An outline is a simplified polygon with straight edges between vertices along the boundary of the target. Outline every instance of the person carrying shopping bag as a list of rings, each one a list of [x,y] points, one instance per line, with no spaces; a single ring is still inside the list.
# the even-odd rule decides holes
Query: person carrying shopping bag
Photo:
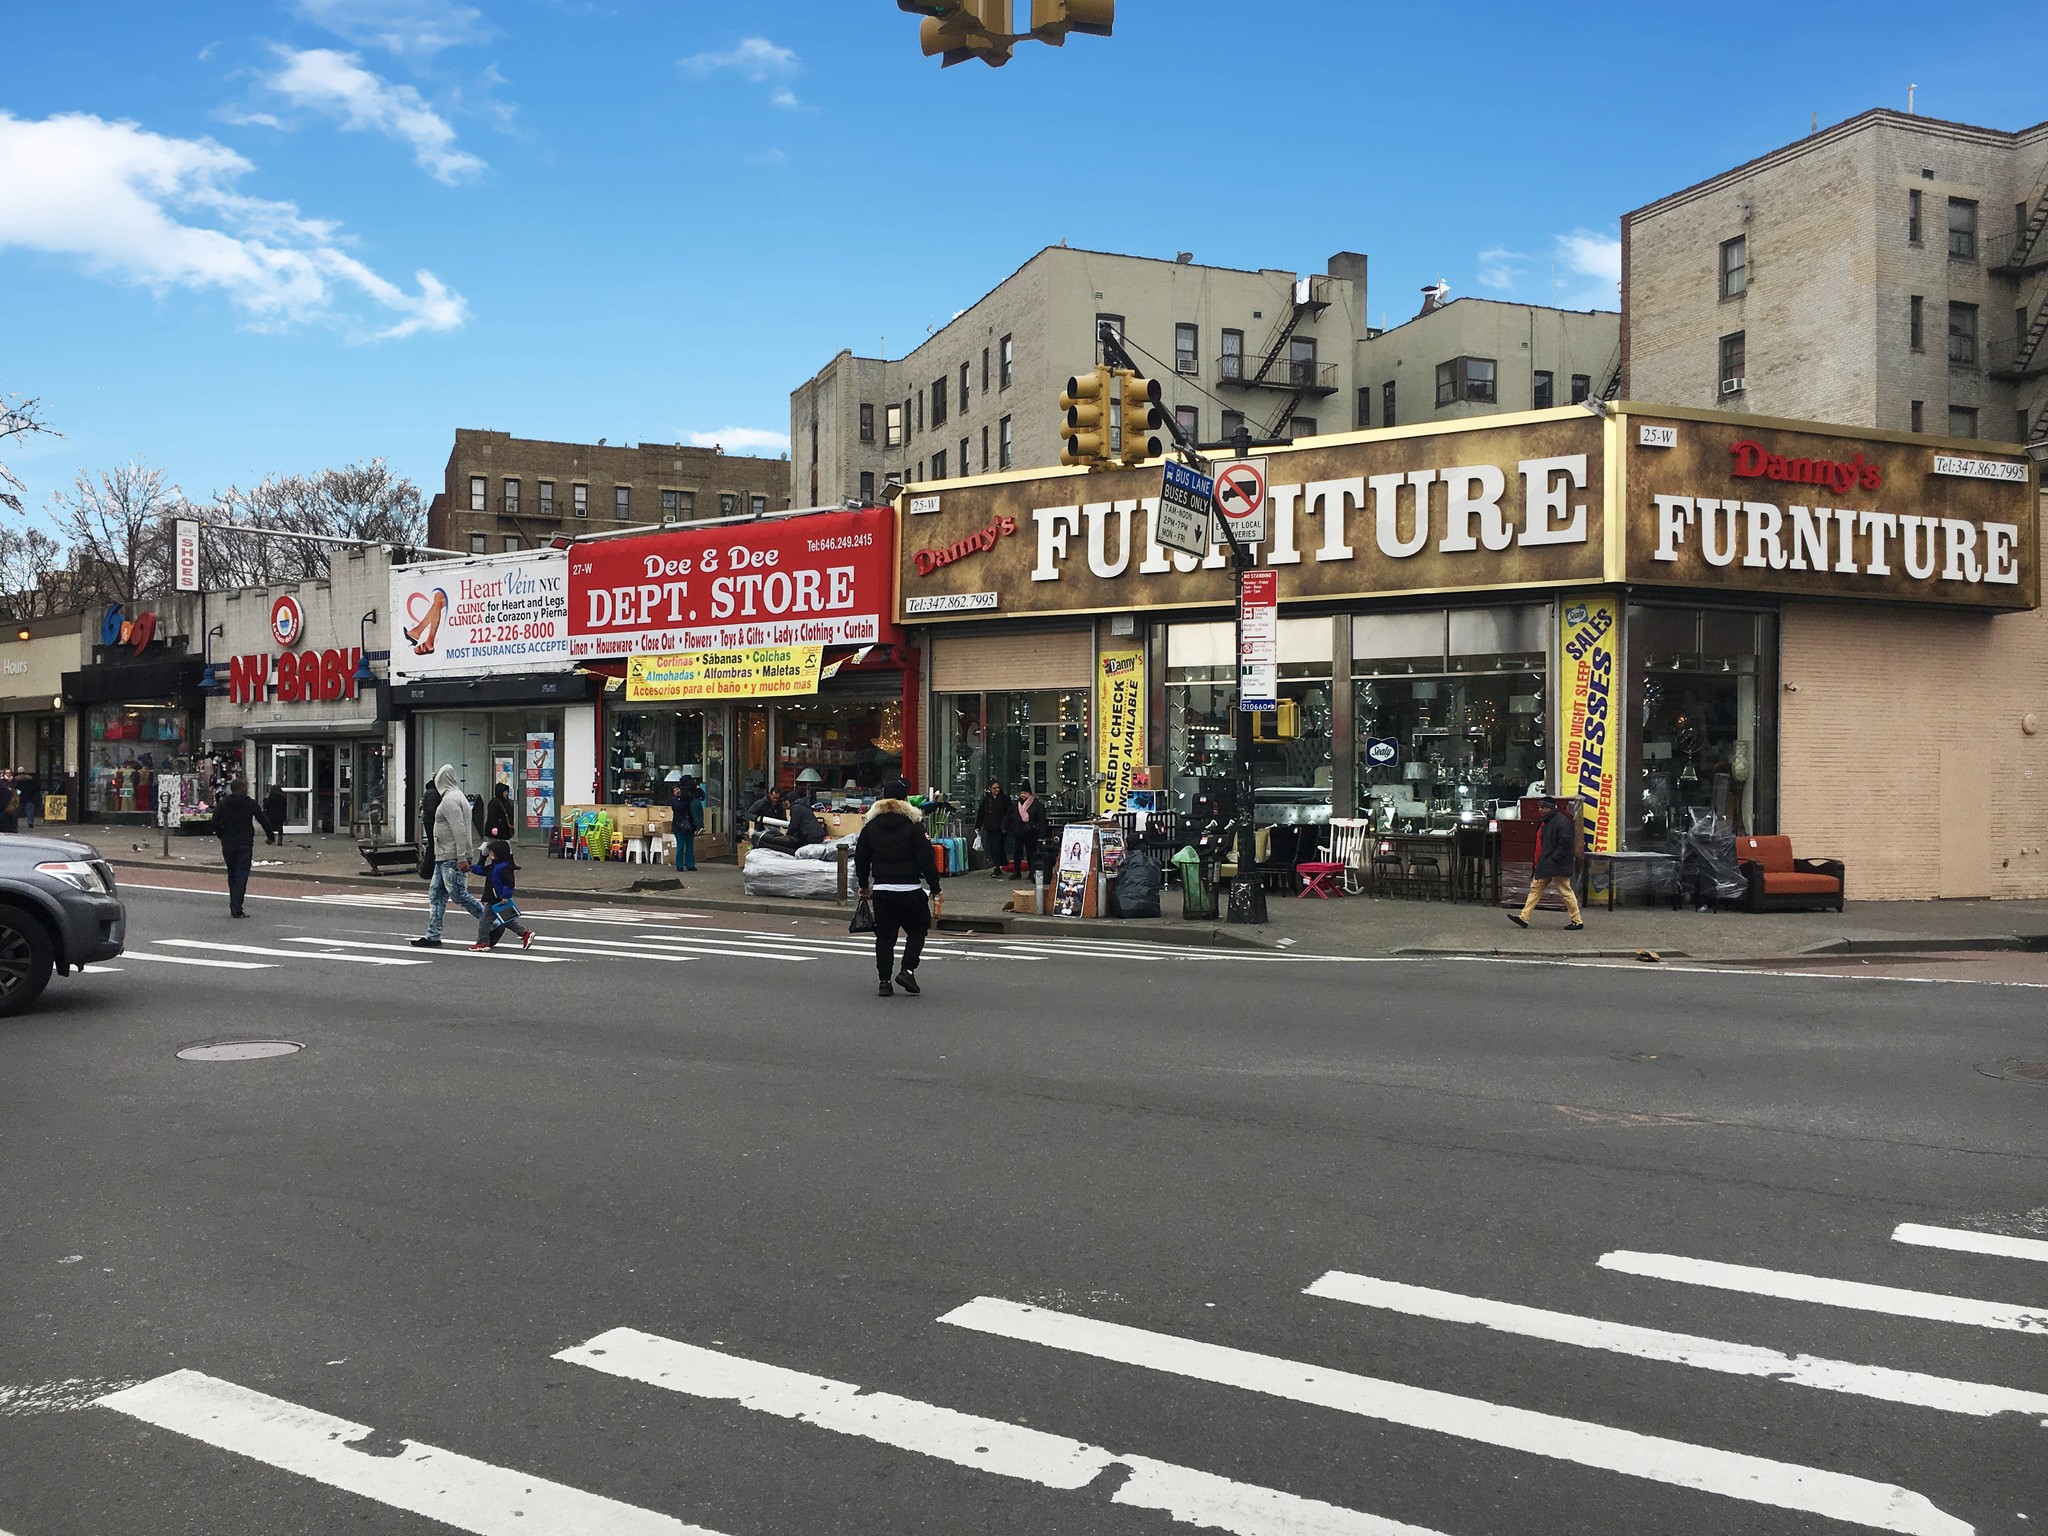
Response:
[[[898,777],[882,785],[883,797],[869,810],[856,843],[854,860],[860,899],[872,905],[879,996],[894,996],[892,981],[910,996],[921,995],[916,972],[934,911],[941,901],[936,851],[923,826],[922,813],[908,801],[909,785]],[[906,937],[900,970],[896,968],[895,948],[899,932]]]
[[[479,870],[484,882],[484,915],[479,919],[478,940],[470,947],[474,952],[494,948],[503,932],[510,931],[521,936],[521,949],[530,949],[535,935],[523,924],[515,895],[515,863],[509,843],[502,839],[492,839],[484,845]]]

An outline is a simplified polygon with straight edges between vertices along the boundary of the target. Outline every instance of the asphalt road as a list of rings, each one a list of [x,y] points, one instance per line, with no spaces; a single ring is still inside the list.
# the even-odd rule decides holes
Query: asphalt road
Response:
[[[130,888],[132,954],[0,1029],[0,1531],[20,1536],[348,1533],[1132,1533],[1213,1528],[1284,1536],[2043,1530],[2048,1510],[2048,1088],[2005,1064],[2048,1061],[2039,989],[1961,981],[1442,961],[1346,962],[992,939],[947,940],[923,969],[924,997],[876,998],[871,964],[832,923],[542,910],[532,956],[411,953],[409,896],[309,896],[278,886],[231,923],[219,897]],[[189,1043],[261,1036],[303,1042],[297,1054],[235,1063],[178,1060]],[[1999,1252],[1957,1251],[1955,1232],[2022,1238]]]

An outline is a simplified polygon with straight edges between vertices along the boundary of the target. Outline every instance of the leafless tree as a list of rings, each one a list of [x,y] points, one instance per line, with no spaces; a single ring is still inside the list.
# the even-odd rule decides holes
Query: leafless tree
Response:
[[[42,418],[40,399],[0,393],[0,446],[38,434],[62,437]],[[18,514],[23,511],[22,496],[26,486],[12,473],[4,462],[0,462],[0,506]]]
[[[206,519],[211,523],[413,545],[424,543],[425,513],[420,491],[407,477],[392,475],[382,458],[307,475],[272,475],[247,490],[232,486],[218,495]],[[213,527],[204,537],[203,579],[210,590],[326,578],[335,546],[307,541],[235,535]]]
[[[69,490],[53,493],[50,504],[51,517],[74,565],[77,599],[132,602],[158,598],[171,587],[171,522],[180,515],[190,515],[181,490],[165,481],[164,470],[137,460],[97,475],[81,471]]]
[[[0,538],[0,620],[26,620],[67,612],[73,607],[70,574],[61,544],[41,529],[29,527]]]

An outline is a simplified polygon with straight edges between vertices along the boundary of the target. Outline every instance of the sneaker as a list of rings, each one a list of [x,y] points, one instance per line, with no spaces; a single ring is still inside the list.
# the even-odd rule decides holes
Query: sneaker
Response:
[[[486,952],[490,950],[492,946],[489,942],[476,942],[469,946],[470,952]]]
[[[914,996],[921,995],[921,989],[913,973],[906,970],[901,970],[896,975],[895,982],[907,994]]]
[[[1508,920],[1514,924],[1519,928],[1528,929],[1530,925],[1526,919],[1515,913],[1508,913]]]
[[[1585,926],[1583,922],[1579,921],[1566,924],[1566,931],[1583,931]]]
[[[889,980],[884,979],[879,982],[878,995],[882,997],[890,997],[894,995],[894,990]]]
[[[412,947],[426,947],[433,948],[442,947],[442,940],[436,937],[420,937],[410,941]]]
[[[521,945],[522,950],[530,949],[533,943],[534,935],[532,931],[528,930],[523,934]]]

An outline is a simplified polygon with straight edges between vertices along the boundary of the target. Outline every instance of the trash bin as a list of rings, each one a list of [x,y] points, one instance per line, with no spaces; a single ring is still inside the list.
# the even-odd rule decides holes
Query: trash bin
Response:
[[[1179,873],[1182,884],[1182,919],[1196,921],[1214,919],[1218,914],[1213,890],[1217,867],[1213,860],[1205,859],[1194,847],[1183,847],[1170,861]]]

